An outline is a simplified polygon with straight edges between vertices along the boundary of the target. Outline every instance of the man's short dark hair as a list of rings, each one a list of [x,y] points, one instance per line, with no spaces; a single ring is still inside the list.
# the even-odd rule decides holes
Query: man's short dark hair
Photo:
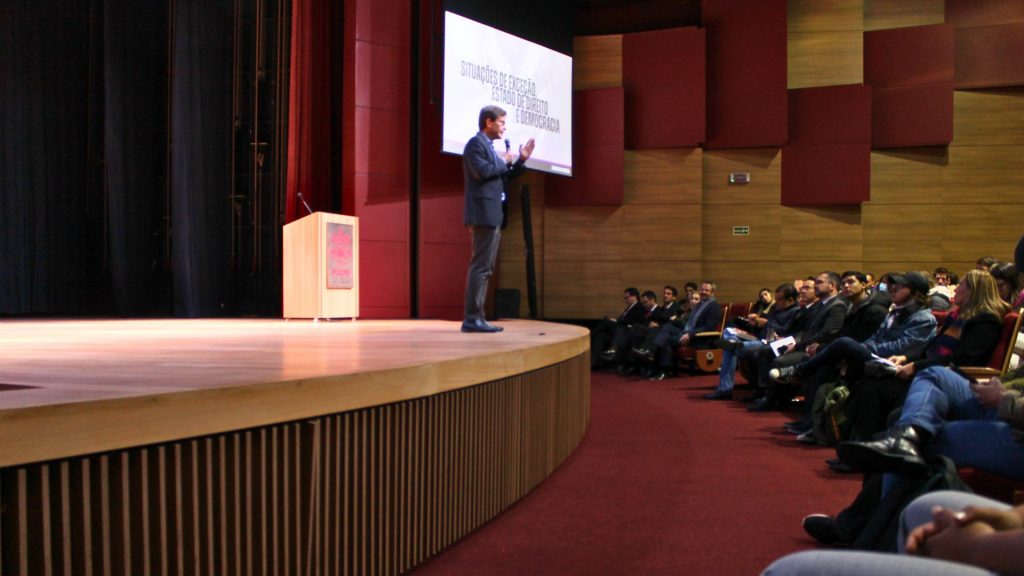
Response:
[[[938,267],[934,269],[933,275],[936,276],[939,274],[946,274],[948,277],[949,271],[947,268],[943,267]]]
[[[636,298],[639,298],[639,294],[640,294],[638,289],[634,287],[628,287],[624,292]]]
[[[691,288],[695,290],[699,288],[697,284],[695,282],[691,281],[687,282],[684,286],[684,290],[686,288]]]
[[[677,297],[678,295],[678,290],[676,287],[669,285],[665,285],[663,289],[665,290],[669,290],[673,295]]]
[[[711,280],[704,280],[701,285],[705,284],[710,285],[712,292],[716,291],[717,286],[715,282]]]
[[[859,271],[848,270],[843,272],[840,278],[844,278],[852,276],[856,278],[862,284],[867,282],[867,278],[865,274]]]
[[[837,272],[831,271],[824,271],[820,274],[823,274],[827,276],[830,283],[835,286],[839,285],[841,278]]]
[[[482,130],[486,127],[486,121],[488,120],[497,121],[498,119],[507,115],[506,111],[500,107],[495,105],[488,105],[481,109],[478,122],[479,129]]]
[[[984,266],[987,268],[991,268],[994,265],[998,263],[998,261],[995,257],[989,256],[985,256],[980,258],[976,262],[976,264]]]
[[[641,296],[650,300],[655,300],[657,299],[657,295],[651,290],[647,290],[643,292]]]
[[[790,283],[782,283],[775,290],[777,300],[781,295],[781,298],[789,300],[796,300],[798,296],[798,293],[794,285]]]

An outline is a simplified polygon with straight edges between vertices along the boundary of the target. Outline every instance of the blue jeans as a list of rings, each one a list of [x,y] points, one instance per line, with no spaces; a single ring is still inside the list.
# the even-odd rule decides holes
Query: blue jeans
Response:
[[[912,425],[928,432],[934,438],[947,420],[975,420],[992,421],[997,419],[997,408],[985,408],[978,402],[970,388],[969,381],[952,370],[944,367],[931,367],[917,374],[911,384],[898,421],[897,426],[903,427]]]
[[[741,348],[729,348],[723,349],[722,364],[720,370],[720,376],[718,385],[715,391],[728,392],[734,388],[735,382],[735,373],[739,359],[755,359],[758,351],[767,347],[767,345],[757,340],[743,342]]]

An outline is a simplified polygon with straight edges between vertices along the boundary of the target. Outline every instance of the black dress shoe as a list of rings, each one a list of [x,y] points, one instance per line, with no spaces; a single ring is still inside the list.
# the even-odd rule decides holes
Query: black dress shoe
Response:
[[[492,325],[483,320],[478,319],[470,321],[464,321],[461,327],[462,332],[493,333],[504,331],[502,327]]]
[[[865,442],[842,442],[837,448],[838,457],[854,470],[868,472],[889,472],[898,471],[906,467],[922,468],[927,465],[919,452],[921,438],[912,426],[891,429],[879,439]]]
[[[762,412],[774,410],[776,406],[775,402],[767,397],[763,397],[751,403],[747,408],[748,411],[757,412]]]
[[[834,459],[827,461],[830,469],[836,472],[844,474],[851,474],[856,472],[851,466],[844,462],[838,459]]]
[[[833,545],[841,543],[842,540],[836,528],[834,518],[824,514],[812,514],[803,518],[802,525],[806,533],[822,544]]]
[[[716,391],[703,395],[702,398],[710,400],[731,400],[732,396],[732,391],[717,390]]]

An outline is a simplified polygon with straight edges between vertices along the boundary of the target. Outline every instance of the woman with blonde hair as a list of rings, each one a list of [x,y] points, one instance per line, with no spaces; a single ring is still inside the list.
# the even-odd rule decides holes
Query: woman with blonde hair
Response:
[[[910,385],[915,376],[929,368],[939,366],[981,366],[987,364],[998,342],[1002,329],[1002,318],[1010,308],[1000,298],[992,277],[985,271],[971,270],[958,285],[953,296],[954,308],[938,327],[936,334],[925,343],[888,359],[898,366],[891,377],[880,376],[868,377],[851,389],[851,396],[846,409],[851,428],[850,434],[853,439],[866,439],[886,429],[888,414],[903,405],[910,389]],[[850,472],[849,464],[838,458],[828,462],[837,471]]]

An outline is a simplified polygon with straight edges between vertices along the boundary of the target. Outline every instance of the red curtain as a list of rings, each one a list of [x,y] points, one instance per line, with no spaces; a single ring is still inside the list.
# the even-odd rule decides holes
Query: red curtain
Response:
[[[298,197],[299,192],[314,211],[331,210],[330,186],[331,164],[331,111],[330,106],[331,76],[331,8],[329,0],[293,0],[289,100],[289,123],[286,202],[286,223],[307,215],[307,210]]]

